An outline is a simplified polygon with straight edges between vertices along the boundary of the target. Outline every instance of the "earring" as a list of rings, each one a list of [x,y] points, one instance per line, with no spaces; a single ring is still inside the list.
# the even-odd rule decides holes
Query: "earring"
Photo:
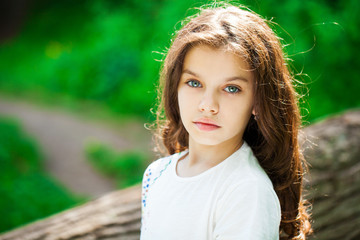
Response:
[[[257,121],[258,119],[257,115],[254,114],[254,120]]]

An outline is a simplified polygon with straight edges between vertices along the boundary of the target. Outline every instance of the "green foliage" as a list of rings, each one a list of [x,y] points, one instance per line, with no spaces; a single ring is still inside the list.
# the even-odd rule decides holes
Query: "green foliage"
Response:
[[[83,201],[68,192],[48,175],[43,172],[41,158],[36,146],[30,138],[24,134],[18,125],[10,120],[0,118],[0,214],[0,232],[6,231],[18,226],[50,215],[71,207]]]
[[[123,188],[141,182],[144,171],[146,167],[146,157],[142,154],[138,152],[133,151],[129,151],[118,153],[106,146],[100,143],[91,143],[86,146],[86,152],[87,158],[91,164],[103,174],[111,178],[115,179],[117,184],[118,188]]]
[[[360,19],[357,17],[360,12],[360,5],[357,0],[334,1],[328,1],[324,0],[316,1],[300,1],[296,0],[276,1],[267,0],[258,5],[251,3],[254,10],[269,18],[274,17],[273,21],[279,24],[282,27],[274,27],[276,31],[284,40],[288,45],[284,50],[294,61],[291,63],[294,73],[306,73],[307,75],[301,74],[297,78],[304,82],[309,92],[304,97],[302,107],[308,109],[309,115],[304,119],[311,121],[321,117],[350,108],[360,107],[360,98],[357,97],[360,87],[360,83],[357,79],[360,66],[360,60],[355,53],[360,52],[360,35],[358,29],[360,25]]]
[[[154,87],[157,83],[160,63],[153,59],[161,60],[164,56],[155,52],[163,52],[169,45],[173,32],[181,26],[180,21],[196,11],[187,9],[201,6],[212,1],[179,0],[175,1],[123,1],[107,0],[53,1],[37,0],[20,35],[12,40],[0,46],[0,91],[39,98],[45,101],[58,101],[62,98],[72,102],[93,101],[110,107],[111,111],[120,114],[133,114],[149,118],[150,113],[149,109],[154,105],[155,95]],[[274,29],[287,45],[284,49],[288,56],[295,61],[290,63],[295,74],[305,72],[309,77],[303,74],[297,77],[304,82],[309,91],[302,89],[304,96],[302,107],[309,110],[310,114],[306,119],[310,121],[322,116],[354,107],[360,107],[360,100],[356,97],[360,82],[356,81],[360,64],[360,60],[355,53],[360,51],[359,20],[360,5],[357,0],[333,1],[268,0],[260,1],[244,0],[231,2],[244,4],[268,19],[273,19],[279,26],[273,25]]]

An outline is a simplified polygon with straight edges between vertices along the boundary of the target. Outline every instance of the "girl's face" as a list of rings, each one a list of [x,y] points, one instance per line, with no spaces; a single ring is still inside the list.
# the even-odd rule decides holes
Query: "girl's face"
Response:
[[[229,144],[236,147],[242,143],[242,137],[252,112],[254,103],[253,74],[248,68],[247,63],[237,56],[232,53],[202,45],[199,45],[189,50],[185,57],[182,73],[178,88],[178,101],[182,122],[188,133],[190,141],[201,145],[213,145]]]

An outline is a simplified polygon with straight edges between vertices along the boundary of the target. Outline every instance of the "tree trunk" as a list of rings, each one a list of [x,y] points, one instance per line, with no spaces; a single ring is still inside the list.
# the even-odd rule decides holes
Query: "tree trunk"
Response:
[[[321,239],[332,240],[336,239],[347,240],[360,239],[360,110],[346,113],[342,115],[333,117],[304,128],[303,147],[304,154],[310,165],[310,173],[305,175],[307,194],[313,205],[313,223],[314,233],[309,239]],[[141,187],[138,185],[133,187],[108,194],[96,200],[17,229],[1,235],[0,240],[18,239],[27,240],[49,240],[102,239],[106,240],[117,239],[139,239],[141,215]]]

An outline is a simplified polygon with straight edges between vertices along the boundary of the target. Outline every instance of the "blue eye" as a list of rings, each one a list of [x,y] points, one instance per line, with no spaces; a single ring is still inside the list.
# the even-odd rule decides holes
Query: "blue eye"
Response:
[[[187,82],[187,85],[191,86],[189,87],[197,88],[201,87],[201,83],[199,81],[195,80],[191,80]]]
[[[224,90],[229,93],[237,93],[241,90],[237,87],[235,86],[229,86],[224,89]]]

